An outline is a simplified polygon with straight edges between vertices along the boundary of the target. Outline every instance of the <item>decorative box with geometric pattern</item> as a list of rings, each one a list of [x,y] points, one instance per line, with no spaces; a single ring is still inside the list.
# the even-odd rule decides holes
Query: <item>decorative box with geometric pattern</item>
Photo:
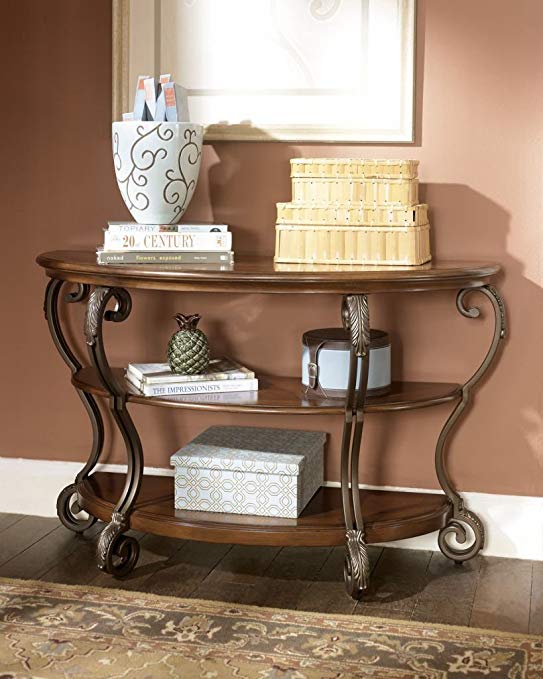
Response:
[[[297,518],[323,482],[323,459],[326,436],[325,432],[314,432],[268,428],[229,426],[213,426],[202,433],[172,456],[170,462],[175,468],[175,505],[177,509],[291,518]]]

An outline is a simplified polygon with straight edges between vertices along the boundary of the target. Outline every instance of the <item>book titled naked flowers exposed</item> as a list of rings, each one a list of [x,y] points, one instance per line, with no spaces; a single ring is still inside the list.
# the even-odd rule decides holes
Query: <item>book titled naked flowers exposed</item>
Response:
[[[185,265],[195,265],[199,264],[208,265],[220,265],[231,266],[234,260],[233,251],[224,252],[218,251],[173,251],[169,250],[145,251],[105,251],[100,248],[97,251],[97,263],[113,265],[152,264],[176,265],[180,264]]]

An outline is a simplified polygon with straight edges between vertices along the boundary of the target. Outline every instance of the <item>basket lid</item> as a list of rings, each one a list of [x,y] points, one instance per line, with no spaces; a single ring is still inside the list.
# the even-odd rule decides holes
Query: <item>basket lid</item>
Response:
[[[343,328],[325,328],[309,330],[303,334],[303,343],[308,346],[325,343],[327,348],[332,349],[343,349],[348,350],[350,347],[350,340],[349,333]],[[388,333],[384,331],[376,329],[370,329],[370,349],[375,349],[384,347],[389,345],[390,341]]]

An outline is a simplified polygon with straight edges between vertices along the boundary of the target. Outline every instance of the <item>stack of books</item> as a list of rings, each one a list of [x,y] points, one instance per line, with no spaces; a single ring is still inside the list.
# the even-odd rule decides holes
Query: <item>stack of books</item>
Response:
[[[176,264],[189,265],[210,265],[214,268],[229,268],[233,265],[232,235],[226,224],[202,224],[146,225],[133,222],[109,222],[104,232],[104,244],[97,249],[97,263],[105,265],[163,264],[168,265]]]
[[[167,363],[129,364],[126,373],[126,378],[128,382],[144,395],[150,397],[233,392],[258,391],[258,381],[254,372],[234,361],[226,358],[211,359],[207,373],[193,375],[181,375],[173,373]]]

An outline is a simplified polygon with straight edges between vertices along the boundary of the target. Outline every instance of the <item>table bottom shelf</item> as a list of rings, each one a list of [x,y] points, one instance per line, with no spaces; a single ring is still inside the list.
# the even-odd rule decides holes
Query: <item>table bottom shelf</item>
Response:
[[[179,510],[174,509],[174,483],[172,477],[144,476],[139,496],[130,519],[130,527],[136,530],[175,538],[238,544],[280,546],[322,546],[343,545],[345,541],[345,526],[342,513],[341,492],[339,488],[321,487],[298,519],[287,519]],[[361,490],[361,499],[367,542],[372,543],[398,540],[431,532],[444,527],[451,511],[451,504],[443,494],[418,493],[371,490]],[[87,512],[103,521],[109,521],[114,507],[123,490],[125,479],[123,474],[97,472],[83,482],[79,489],[80,506]]]

